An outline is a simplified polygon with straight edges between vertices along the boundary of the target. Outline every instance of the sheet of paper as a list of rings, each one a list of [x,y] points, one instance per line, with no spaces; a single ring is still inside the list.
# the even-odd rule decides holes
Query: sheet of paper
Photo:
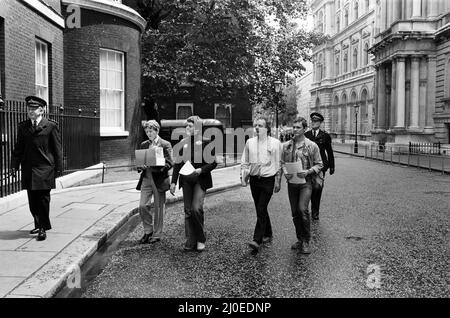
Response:
[[[163,148],[161,147],[151,147],[150,149],[149,147],[148,161],[148,165],[151,166],[164,166],[165,164],[165,159],[163,153]]]
[[[297,173],[303,171],[303,166],[301,161],[297,161],[299,162],[292,162],[285,163],[286,170],[288,174],[292,174],[294,176],[287,182],[294,184],[305,184],[306,182],[305,178],[299,178],[297,175]]]
[[[180,174],[186,176],[192,174],[195,170],[195,169],[190,162],[191,161],[187,161],[180,170]]]

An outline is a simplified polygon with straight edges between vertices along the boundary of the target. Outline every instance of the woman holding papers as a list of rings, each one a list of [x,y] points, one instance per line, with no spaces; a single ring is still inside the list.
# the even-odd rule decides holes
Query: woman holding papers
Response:
[[[288,195],[291,207],[292,215],[298,241],[292,247],[292,249],[298,249],[305,254],[310,254],[309,242],[310,244],[310,217],[308,207],[311,198],[312,188],[312,178],[320,177],[319,173],[323,166],[318,145],[304,137],[305,130],[307,126],[307,122],[302,116],[294,120],[293,127],[294,138],[283,144],[282,163],[282,170],[288,181]]]
[[[149,139],[140,144],[140,150],[136,150],[136,160],[138,167],[138,171],[142,172],[136,189],[141,191],[139,211],[143,223],[144,231],[144,235],[139,242],[140,244],[153,243],[160,241],[162,233],[166,198],[166,191],[170,188],[169,171],[173,165],[171,143],[157,136],[161,126],[154,120],[150,120],[143,123],[144,130]],[[145,148],[143,162],[138,163],[138,158]],[[153,195],[154,206],[153,213],[151,213],[151,201]],[[161,151],[164,157],[162,158]]]
[[[184,248],[186,250],[191,250],[204,251],[206,239],[204,231],[204,212],[203,207],[206,191],[213,186],[211,172],[217,165],[214,153],[208,154],[205,153],[205,148],[209,141],[202,138],[201,130],[202,120],[197,116],[190,116],[186,122],[186,132],[188,136],[181,141],[180,153],[176,153],[177,158],[174,167],[170,189],[170,193],[174,194],[177,182],[179,178],[179,186],[183,192],[185,219],[185,228],[186,242]]]

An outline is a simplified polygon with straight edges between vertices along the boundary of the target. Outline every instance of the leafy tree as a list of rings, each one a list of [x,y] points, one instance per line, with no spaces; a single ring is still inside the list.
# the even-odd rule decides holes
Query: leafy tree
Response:
[[[270,108],[274,106],[273,82],[278,79],[284,79],[286,74],[300,74],[304,69],[302,62],[310,59],[310,49],[324,39],[321,35],[298,29],[292,20],[306,16],[307,10],[306,0],[142,0],[138,0],[139,12],[148,22],[147,29],[143,37],[143,68],[144,86],[150,93],[150,97],[156,100],[162,97],[170,97],[187,89],[183,84],[193,83],[203,99],[224,98],[231,98],[239,91],[245,90],[252,104],[264,103],[265,107]]]

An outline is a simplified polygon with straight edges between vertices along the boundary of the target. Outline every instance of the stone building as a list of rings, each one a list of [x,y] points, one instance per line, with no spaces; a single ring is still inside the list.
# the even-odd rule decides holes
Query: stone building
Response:
[[[436,142],[449,143],[450,111],[450,44],[448,40],[450,35],[450,1],[444,0],[378,0],[376,8],[375,33],[375,40],[371,52],[375,55],[376,78],[376,128],[373,134],[375,140],[382,142],[402,144],[409,142]]]
[[[313,82],[311,88],[311,110],[321,112],[325,118],[324,127],[334,137],[344,140],[352,139],[357,128],[359,139],[370,139],[370,133],[374,124],[374,109],[373,105],[374,89],[374,70],[369,48],[373,45],[375,17],[375,0],[313,0],[311,5],[314,18],[315,30],[330,36],[327,41],[313,50]],[[358,124],[356,128],[356,119]]]

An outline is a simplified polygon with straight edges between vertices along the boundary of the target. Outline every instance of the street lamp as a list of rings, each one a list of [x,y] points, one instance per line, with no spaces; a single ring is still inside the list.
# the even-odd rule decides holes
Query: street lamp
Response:
[[[278,116],[279,98],[279,94],[281,90],[282,83],[280,80],[276,80],[275,82],[274,80],[274,87],[276,95],[276,135],[278,139]]]
[[[355,154],[358,153],[358,143],[357,139],[358,137],[357,133],[358,127],[358,114],[359,106],[360,105],[356,104],[353,106],[355,110],[355,135],[354,152]]]

